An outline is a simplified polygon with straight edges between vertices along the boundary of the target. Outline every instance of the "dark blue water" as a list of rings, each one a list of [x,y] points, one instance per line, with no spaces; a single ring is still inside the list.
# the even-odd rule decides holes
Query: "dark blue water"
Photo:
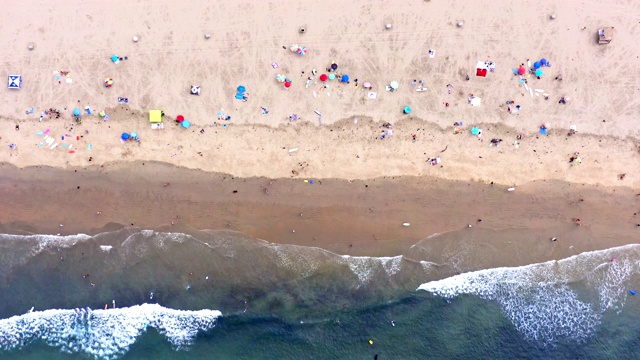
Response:
[[[92,237],[68,238],[22,238],[19,245],[7,237],[3,238],[3,270],[0,317],[0,359],[76,359],[80,358],[163,359],[375,359],[453,359],[593,359],[636,358],[640,350],[639,299],[628,292],[639,280],[638,245],[579,255],[565,261],[518,268],[484,270],[437,280],[428,266],[406,258],[348,258],[315,249],[274,247],[237,234],[205,233],[187,235],[146,232],[131,229]],[[90,313],[73,310],[82,307],[98,308]],[[105,304],[112,308],[115,299],[117,309],[100,310]],[[218,318],[213,310],[220,310],[224,316]],[[99,245],[114,246],[108,251]],[[415,290],[423,283],[426,290]],[[33,305],[35,312],[26,314]]]

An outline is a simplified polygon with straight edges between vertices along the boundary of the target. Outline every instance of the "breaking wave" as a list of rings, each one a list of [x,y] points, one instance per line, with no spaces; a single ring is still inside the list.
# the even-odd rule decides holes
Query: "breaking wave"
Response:
[[[96,359],[115,359],[124,355],[140,336],[150,327],[155,329],[166,338],[176,350],[183,350],[193,343],[198,333],[209,330],[215,326],[216,319],[222,315],[219,311],[213,310],[185,311],[165,308],[157,304],[144,304],[125,308],[102,310],[81,309],[65,310],[54,309],[34,312],[0,320],[0,350],[5,351],[18,350],[38,340],[69,354],[82,353]]]
[[[544,345],[552,344],[563,338],[581,342],[593,335],[601,321],[603,313],[607,311],[620,311],[623,307],[629,292],[632,276],[640,274],[640,245],[635,244],[604,250],[584,253],[561,260],[510,268],[496,268],[466,273],[440,280],[422,284],[418,289],[427,291],[442,297],[451,298],[464,294],[474,295],[486,300],[496,301],[517,330],[524,334],[527,339],[539,341]]]

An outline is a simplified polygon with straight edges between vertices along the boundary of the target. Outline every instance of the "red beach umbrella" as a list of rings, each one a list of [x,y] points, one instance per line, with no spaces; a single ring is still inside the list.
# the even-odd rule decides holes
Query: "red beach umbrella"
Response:
[[[320,81],[324,82],[328,80],[328,76],[326,74],[322,74],[321,76],[320,74]]]
[[[289,88],[291,86],[291,82],[289,81],[285,81],[284,86],[286,87],[284,88]]]
[[[181,122],[184,121],[184,116],[182,115],[178,115],[176,119],[177,122]]]
[[[524,75],[526,71],[524,67],[522,66],[521,65],[518,69],[518,74],[520,75]]]

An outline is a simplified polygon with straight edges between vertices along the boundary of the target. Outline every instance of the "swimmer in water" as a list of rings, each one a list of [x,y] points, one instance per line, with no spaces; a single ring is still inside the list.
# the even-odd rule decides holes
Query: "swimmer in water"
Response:
[[[391,323],[394,328],[395,326],[395,321],[393,320],[391,320]]]

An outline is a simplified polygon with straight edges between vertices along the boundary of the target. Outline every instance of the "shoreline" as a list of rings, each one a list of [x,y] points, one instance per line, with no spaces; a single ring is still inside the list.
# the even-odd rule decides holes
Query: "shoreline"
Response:
[[[0,188],[7,196],[0,208],[0,224],[4,229],[66,235],[117,229],[121,225],[164,231],[232,230],[272,243],[319,247],[341,255],[362,256],[395,256],[401,254],[418,254],[414,260],[433,261],[445,253],[433,239],[446,239],[452,250],[478,245],[478,254],[488,247],[501,249],[494,254],[477,255],[487,266],[505,263],[504,255],[519,253],[514,265],[558,259],[580,252],[603,249],[635,242],[639,233],[635,225],[640,220],[640,199],[631,189],[581,185],[555,181],[534,181],[509,192],[503,186],[420,177],[390,177],[366,180],[316,179],[313,185],[300,179],[240,178],[149,162],[69,170],[39,167],[21,169],[2,163],[3,175],[0,179]],[[424,251],[410,250],[419,242]],[[553,244],[550,237],[559,237],[562,241]],[[578,227],[572,218],[582,218]]]

